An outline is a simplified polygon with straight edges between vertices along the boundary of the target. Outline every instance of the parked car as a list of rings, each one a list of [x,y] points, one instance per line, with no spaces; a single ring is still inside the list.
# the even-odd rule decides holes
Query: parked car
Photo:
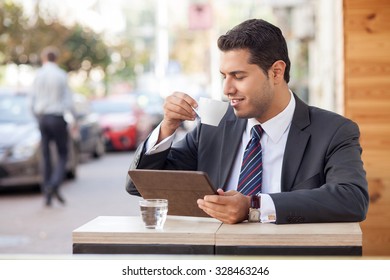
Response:
[[[39,185],[42,183],[43,173],[42,169],[43,163],[41,151],[41,136],[36,118],[32,114],[29,107],[29,99],[27,94],[11,92],[0,92],[0,187],[9,187],[23,185]],[[70,137],[69,140],[69,156],[66,169],[66,173],[67,178],[75,178],[76,176],[78,161],[78,130],[73,124],[69,124]],[[55,154],[53,149],[53,161],[55,161]]]
[[[79,149],[80,153],[90,154],[94,158],[98,158],[105,154],[105,137],[102,129],[99,122],[99,115],[92,111],[91,105],[88,99],[84,96],[80,94],[75,93],[73,96],[75,106],[74,110],[75,116],[75,121],[79,129]],[[72,118],[73,116],[69,114],[67,117]]]
[[[145,115],[148,119],[149,124],[151,123],[153,129],[159,125],[163,118],[163,113],[164,115],[163,108],[164,100],[158,93],[146,91],[136,91],[129,94],[134,96],[138,105],[143,111]]]
[[[138,123],[142,113],[135,107],[132,99],[124,97],[112,97],[94,100],[92,102],[92,108],[99,116],[100,124],[103,129],[106,142],[106,148],[109,150],[131,150],[136,148],[138,144],[140,132],[138,129]]]

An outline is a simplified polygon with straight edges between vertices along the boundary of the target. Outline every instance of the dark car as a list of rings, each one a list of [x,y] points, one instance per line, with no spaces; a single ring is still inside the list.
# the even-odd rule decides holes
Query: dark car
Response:
[[[43,163],[41,151],[41,137],[37,121],[30,111],[28,95],[24,94],[0,92],[0,187],[7,187],[27,185],[40,185],[42,182],[42,169]],[[69,123],[70,135],[71,135],[69,143],[70,150],[66,170],[67,174],[67,178],[75,178],[78,164],[78,130]]]
[[[79,149],[80,153],[89,154],[94,158],[98,158],[105,154],[105,139],[104,134],[99,122],[99,115],[92,111],[91,105],[88,99],[84,96],[77,93],[73,95],[74,103],[74,107],[75,121],[78,127],[79,131]],[[69,114],[70,115],[67,116],[70,120],[73,116]]]

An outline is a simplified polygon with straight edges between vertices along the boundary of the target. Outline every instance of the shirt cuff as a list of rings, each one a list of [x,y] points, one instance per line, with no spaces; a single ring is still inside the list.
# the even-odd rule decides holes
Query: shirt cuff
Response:
[[[270,195],[266,194],[262,194],[260,195],[261,199],[261,204],[260,209],[261,215],[260,220],[261,218],[261,223],[269,223],[276,222],[276,211],[274,203]]]
[[[159,135],[161,123],[153,130],[153,131],[147,140],[145,145],[146,155],[150,155],[158,153],[166,150],[170,148],[172,144],[174,139],[175,133],[165,139],[156,145]]]

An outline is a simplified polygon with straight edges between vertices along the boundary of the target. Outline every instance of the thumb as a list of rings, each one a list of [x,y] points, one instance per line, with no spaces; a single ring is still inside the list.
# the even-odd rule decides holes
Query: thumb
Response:
[[[222,195],[227,196],[233,196],[237,194],[238,192],[234,190],[229,190],[231,191],[223,192],[222,190],[223,194]],[[222,194],[218,193],[219,194],[221,195]]]
[[[224,193],[223,189],[219,188],[217,191],[218,195],[223,196],[225,195],[225,191]]]

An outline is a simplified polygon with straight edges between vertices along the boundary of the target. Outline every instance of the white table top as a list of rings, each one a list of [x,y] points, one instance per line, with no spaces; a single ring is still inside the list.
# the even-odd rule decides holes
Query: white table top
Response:
[[[270,224],[244,223],[232,225],[224,224],[219,228],[216,234],[216,245],[224,246],[235,245],[270,246],[362,246],[362,233],[358,223],[323,223],[289,224],[282,225]]]
[[[215,245],[215,233],[221,225],[221,222],[212,218],[173,216],[168,215],[163,230],[146,229],[140,216],[100,216],[73,231],[73,243],[89,243],[132,244],[180,244],[203,245]]]
[[[118,244],[166,244],[234,246],[303,246],[362,246],[362,234],[359,223],[332,223],[276,225],[276,224],[243,223],[231,225],[222,223],[216,219],[210,218],[175,216],[168,216],[163,230],[146,229],[140,216],[100,216],[73,231],[73,243]]]

